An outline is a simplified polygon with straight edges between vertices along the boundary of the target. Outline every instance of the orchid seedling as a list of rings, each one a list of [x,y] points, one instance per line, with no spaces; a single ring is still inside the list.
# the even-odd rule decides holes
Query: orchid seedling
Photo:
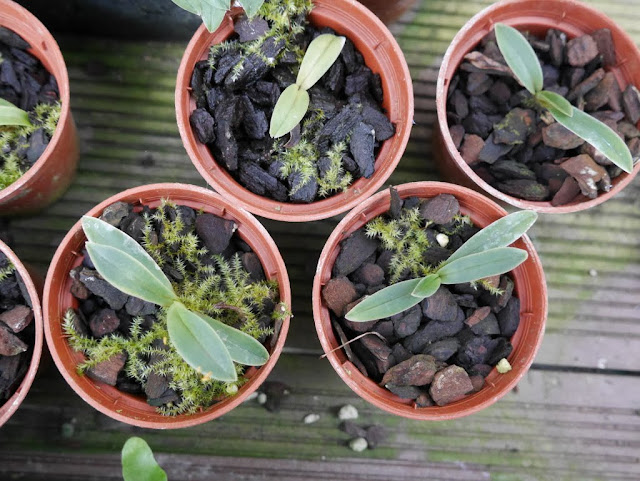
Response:
[[[381,319],[403,312],[431,296],[444,284],[457,284],[477,281],[487,277],[503,274],[517,267],[527,259],[528,255],[525,250],[508,246],[527,232],[537,219],[537,214],[532,211],[520,211],[501,218],[475,234],[438,267],[435,272],[426,276],[396,283],[377,292],[361,301],[346,314],[346,319],[355,322],[364,322]]]
[[[626,172],[630,173],[633,168],[633,159],[629,149],[621,137],[607,125],[572,105],[562,96],[554,92],[543,90],[543,75],[540,63],[533,49],[525,37],[517,29],[498,22],[495,26],[497,44],[507,64],[516,78],[534,97],[538,104],[547,109],[557,122],[593,146],[612,162]]]
[[[87,238],[86,249],[98,273],[110,284],[126,294],[160,306],[165,310],[170,342],[180,356],[206,379],[234,382],[238,379],[234,362],[252,366],[261,366],[268,360],[269,354],[263,345],[247,334],[207,315],[189,310],[175,293],[170,281],[154,260],[138,242],[117,228],[97,218],[86,216],[82,220],[82,225]]]
[[[338,58],[346,41],[345,37],[328,34],[322,34],[315,38],[309,45],[301,64],[295,83],[287,87],[280,96],[274,108],[271,120],[269,133],[272,138],[279,138],[292,131],[302,120],[308,109],[310,101],[308,90],[328,71]]]
[[[220,26],[225,15],[230,8],[233,2],[232,0],[171,0],[177,5],[187,11],[201,17],[205,26],[209,32],[213,32]],[[255,16],[264,2],[264,0],[242,0],[240,3],[249,18]]]
[[[11,103],[5,100],[0,98],[0,126],[30,126],[32,125],[27,112],[17,107]]]
[[[122,473],[124,481],[167,481],[167,476],[165,471],[159,466],[154,457],[152,450],[144,439],[137,437],[131,437],[125,443],[122,449],[121,459],[122,465]]]

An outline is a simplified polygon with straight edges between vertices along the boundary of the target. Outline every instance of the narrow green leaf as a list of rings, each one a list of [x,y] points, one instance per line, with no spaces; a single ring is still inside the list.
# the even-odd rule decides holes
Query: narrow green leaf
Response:
[[[472,282],[490,276],[502,274],[510,271],[519,265],[527,259],[528,254],[525,250],[511,247],[499,247],[463,257],[445,265],[439,269],[437,273],[443,284],[454,284]]]
[[[540,63],[533,49],[527,40],[519,31],[514,28],[504,24],[500,23],[495,25],[495,30],[497,42],[499,48],[504,57],[506,62],[522,85],[534,95],[543,89],[543,75]]]
[[[167,476],[164,470],[158,464],[155,459],[152,451],[148,444],[142,439],[138,437],[131,437],[125,443],[122,449],[122,474],[125,481],[167,481]]]
[[[266,363],[269,358],[269,354],[265,347],[257,340],[245,333],[204,314],[198,313],[198,315],[214,329],[227,349],[232,360],[241,364],[253,366],[260,366]]]
[[[297,124],[301,122],[308,109],[309,103],[309,94],[304,90],[299,88],[297,84],[292,84],[283,91],[275,105],[270,124],[270,136],[273,138],[278,138],[283,136],[290,132]]]
[[[167,289],[166,285],[160,282],[147,270],[145,266],[136,259],[125,252],[114,247],[87,242],[85,246],[94,265],[99,274],[110,284],[117,289],[127,294],[161,306],[170,306],[177,298],[172,289]]]
[[[8,102],[0,104],[0,125],[5,126],[11,125],[20,126],[31,126],[31,123],[29,119],[28,113],[21,109],[14,106]]]
[[[305,54],[298,74],[296,83],[304,90],[309,90],[332,66],[339,56],[346,41],[345,37],[328,34],[322,34],[315,38],[309,45]]]
[[[346,318],[351,321],[356,322],[363,322],[385,318],[397,314],[418,304],[422,299],[411,294],[423,278],[418,278],[397,283],[381,290],[367,297],[347,313]]]
[[[162,286],[164,290],[171,294],[171,298],[174,299],[173,289],[170,281],[151,256],[146,252],[142,246],[131,237],[117,228],[98,218],[83,215],[82,222],[83,229],[87,238],[91,243],[108,246],[119,250],[132,257],[144,266],[145,274],[158,285]]]
[[[256,15],[260,9],[264,2],[264,0],[242,0],[241,3],[248,17],[252,17]]]
[[[633,159],[630,150],[618,134],[605,124],[586,113],[574,107],[573,110],[573,116],[570,117],[558,111],[550,110],[555,119],[566,128],[590,144],[598,150],[612,162],[626,172],[631,173],[633,169]]]
[[[559,111],[564,114],[570,117],[573,116],[573,106],[565,98],[558,94],[554,92],[544,90],[536,93],[536,98],[541,105],[547,109],[551,111]]]
[[[200,16],[202,11],[201,2],[200,0],[171,0],[178,6],[189,12]]]
[[[536,212],[530,211],[518,211],[497,220],[474,235],[446,260],[446,264],[450,263],[460,258],[498,247],[506,247],[526,233],[535,222],[538,216]]]
[[[237,380],[237,374],[231,356],[216,331],[199,315],[190,311],[179,302],[174,302],[167,312],[167,324],[170,340],[179,355],[192,367],[204,375],[220,381],[233,382]]]
[[[228,0],[201,0],[201,16],[204,24],[208,31],[212,32],[216,31],[222,22],[226,13],[228,10],[230,5]]]
[[[421,279],[420,283],[416,287],[412,292],[412,296],[422,299],[429,297],[437,291],[441,284],[439,276],[435,274],[431,274]]]

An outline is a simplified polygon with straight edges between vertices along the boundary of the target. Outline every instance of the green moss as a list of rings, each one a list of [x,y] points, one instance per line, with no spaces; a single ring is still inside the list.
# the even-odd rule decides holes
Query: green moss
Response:
[[[205,248],[201,247],[193,227],[186,230],[180,214],[172,222],[167,215],[167,209],[176,206],[164,201],[162,206],[151,216],[147,215],[144,233],[143,246],[161,267],[170,267],[183,275],[183,280],[172,285],[180,300],[186,307],[194,311],[205,313],[258,339],[271,334],[273,330],[260,327],[259,316],[269,314],[274,320],[288,315],[288,311],[280,306],[271,313],[263,313],[263,305],[268,299],[276,303],[279,296],[277,283],[273,281],[252,282],[248,273],[242,266],[239,255],[227,260],[220,256],[210,256]],[[64,330],[73,349],[83,352],[88,358],[78,366],[78,371],[82,373],[117,354],[124,352],[128,355],[125,367],[127,375],[144,385],[152,373],[168,377],[170,385],[182,398],[176,403],[159,407],[158,411],[167,416],[194,412],[213,403],[215,399],[225,395],[244,383],[244,366],[235,364],[239,379],[236,383],[227,383],[204,377],[186,363],[170,344],[165,311],[159,310],[157,319],[148,330],[143,329],[143,318],[134,318],[127,335],[113,334],[98,340],[80,335],[74,327],[75,312],[69,310],[65,316]],[[156,235],[155,225],[163,226],[161,240]],[[152,355],[155,362],[148,363]]]

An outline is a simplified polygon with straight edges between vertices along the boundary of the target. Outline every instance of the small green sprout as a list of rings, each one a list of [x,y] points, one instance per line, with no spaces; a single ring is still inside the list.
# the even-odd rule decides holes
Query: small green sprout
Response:
[[[0,126],[24,126],[28,127],[32,126],[29,116],[27,112],[15,106],[11,103],[5,100],[0,98]]]
[[[296,82],[285,89],[280,96],[274,108],[270,124],[270,137],[275,138],[282,137],[293,130],[303,119],[308,109],[310,101],[308,90],[328,71],[338,58],[346,41],[345,37],[328,34],[322,34],[317,37],[309,44],[298,73]]]
[[[501,23],[496,23],[495,30],[497,44],[506,62],[519,82],[531,93],[539,104],[550,112],[557,122],[593,146],[612,162],[623,170],[629,173],[633,170],[633,158],[626,144],[610,127],[570,104],[565,98],[554,92],[543,90],[543,73],[537,57],[533,49],[525,37],[516,29]]]
[[[164,470],[158,464],[155,459],[152,451],[146,441],[138,437],[131,437],[125,443],[122,449],[121,461],[122,463],[122,474],[125,481],[167,481],[167,476]]]
[[[109,283],[124,293],[161,306],[166,311],[169,339],[180,356],[206,379],[214,379],[227,382],[234,382],[238,379],[234,365],[234,361],[244,365],[261,366],[269,359],[269,354],[262,344],[247,334],[206,315],[189,310],[179,300],[169,280],[151,256],[132,238],[123,232],[100,219],[86,216],[81,221],[87,238],[86,249],[99,274]]]
[[[171,0],[177,5],[187,11],[201,17],[205,26],[209,32],[214,32],[220,25],[226,13],[231,8],[232,0]],[[254,17],[264,2],[264,0],[243,0],[240,2],[248,17]]]
[[[525,234],[537,219],[537,214],[532,211],[520,211],[499,219],[474,235],[438,267],[435,273],[429,275],[396,283],[369,296],[359,303],[346,314],[347,319],[354,322],[365,322],[385,318],[402,312],[434,294],[442,284],[456,284],[476,281],[488,277],[505,273],[515,268],[527,259],[528,255],[524,249],[506,247]]]

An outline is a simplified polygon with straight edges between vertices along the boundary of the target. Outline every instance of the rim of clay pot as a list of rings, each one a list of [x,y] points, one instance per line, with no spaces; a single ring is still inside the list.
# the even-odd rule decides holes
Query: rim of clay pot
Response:
[[[13,265],[20,276],[27,290],[32,306],[34,316],[35,336],[32,356],[29,367],[17,390],[4,404],[0,406],[0,427],[4,425],[22,403],[28,392],[36,375],[40,362],[43,345],[43,319],[39,292],[40,292],[28,270],[15,254],[4,242],[0,241],[0,251],[5,254]],[[42,284],[38,285],[41,289]]]
[[[107,416],[131,425],[148,428],[163,429],[190,427],[212,420],[228,412],[240,404],[262,384],[276,363],[282,351],[289,327],[289,316],[283,321],[276,344],[267,363],[258,369],[249,368],[246,375],[249,379],[234,396],[228,397],[199,413],[168,416],[161,415],[140,396],[131,395],[120,391],[116,388],[93,380],[76,372],[76,365],[85,358],[81,353],[73,351],[62,331],[62,318],[66,309],[77,305],[70,292],[69,270],[82,262],[79,254],[86,240],[79,220],[71,229],[62,241],[54,256],[46,279],[43,303],[45,334],[53,359],[66,381],[86,402]],[[107,206],[119,201],[144,205],[157,206],[163,198],[168,198],[177,203],[233,220],[238,224],[238,234],[258,256],[268,279],[277,279],[279,286],[281,299],[290,309],[291,303],[290,285],[286,267],[275,243],[266,230],[249,212],[226,201],[219,195],[207,189],[185,184],[167,183],[142,186],[124,191],[109,198],[90,210],[86,215],[98,217]]]
[[[355,0],[314,0],[315,5],[309,17],[313,24],[332,27],[337,33],[347,36],[362,54],[368,67],[375,73],[380,73],[384,92],[383,106],[396,128],[396,134],[381,145],[376,159],[374,175],[369,179],[361,178],[354,182],[345,192],[308,204],[281,202],[254,194],[236,181],[225,168],[218,165],[208,147],[198,141],[189,123],[189,115],[195,108],[195,103],[190,94],[190,81],[195,64],[207,57],[211,45],[223,41],[233,33],[233,19],[242,13],[241,8],[233,9],[216,32],[210,34],[203,25],[197,31],[186,49],[179,68],[175,96],[177,123],[183,143],[190,158],[202,176],[215,190],[232,199],[254,214],[276,220],[294,222],[304,222],[328,218],[349,210],[377,191],[394,171],[406,148],[413,123],[414,108],[413,89],[409,70],[402,51],[391,33],[377,17]]]
[[[359,0],[360,2],[380,18],[385,24],[389,24],[397,20],[415,4],[417,0]]]
[[[313,283],[313,312],[316,329],[323,349],[336,372],[355,393],[381,409],[396,415],[417,420],[445,420],[467,416],[491,405],[509,392],[523,376],[531,365],[542,341],[547,314],[547,289],[541,262],[530,239],[526,235],[512,245],[525,250],[529,253],[528,260],[509,273],[514,281],[514,293],[519,297],[521,304],[521,319],[519,327],[511,340],[514,348],[508,359],[512,366],[512,371],[500,375],[494,367],[486,379],[485,385],[479,392],[471,394],[456,402],[440,407],[415,408],[412,400],[403,400],[362,374],[347,358],[342,348],[331,352],[341,344],[334,334],[329,313],[322,300],[321,293],[322,287],[331,277],[331,272],[340,249],[338,244],[371,219],[388,211],[390,206],[390,193],[386,190],[373,196],[349,213],[337,226],[329,238],[321,254]],[[444,193],[453,195],[458,199],[462,213],[469,215],[476,226],[484,227],[507,214],[505,210],[483,195],[472,190],[452,184],[437,182],[418,182],[399,185],[395,188],[402,199],[413,196],[428,198]]]
[[[623,91],[630,82],[640,87],[640,52],[631,38],[609,18],[599,11],[575,0],[505,0],[486,8],[470,19],[456,35],[446,52],[439,73],[437,84],[436,101],[438,121],[435,142],[442,170],[449,179],[487,193],[493,197],[519,208],[548,213],[568,213],[581,211],[599,205],[617,194],[628,185],[640,171],[640,162],[635,165],[631,175],[624,172],[613,180],[610,192],[602,192],[593,200],[581,194],[569,204],[555,207],[548,201],[543,202],[529,201],[508,195],[491,186],[477,175],[461,156],[451,137],[447,120],[446,105],[449,85],[463,59],[493,28],[496,23],[501,22],[539,35],[552,28],[563,31],[571,38],[603,28],[610,28],[616,49],[617,65],[605,69],[613,72]]]
[[[60,117],[53,136],[40,158],[16,181],[0,191],[0,211],[11,214],[19,212],[37,210],[61,195],[71,182],[78,157],[76,135],[70,108],[70,91],[68,75],[63,56],[57,43],[45,26],[25,8],[10,0],[0,0],[0,24],[18,34],[32,46],[29,52],[37,58],[56,80],[60,94],[61,110]],[[32,194],[36,189],[39,193]]]

